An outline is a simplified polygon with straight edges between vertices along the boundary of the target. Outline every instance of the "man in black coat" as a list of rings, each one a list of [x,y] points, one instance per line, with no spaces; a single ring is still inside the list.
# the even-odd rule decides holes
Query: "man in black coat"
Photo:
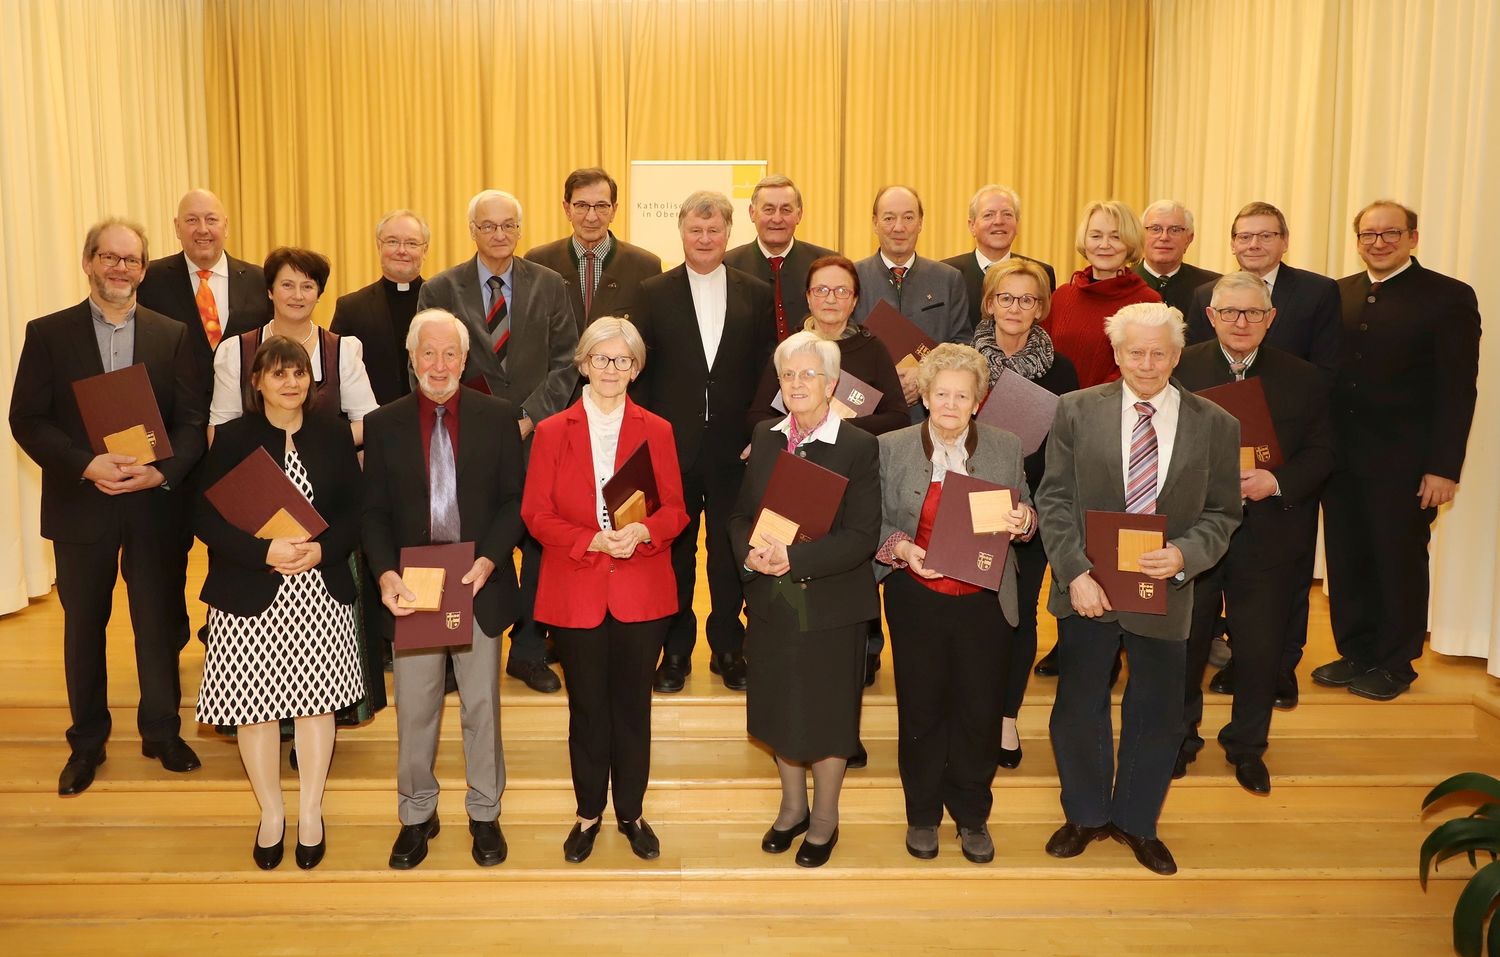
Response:
[[[9,418],[14,440],[42,468],[41,533],[54,542],[57,591],[64,610],[64,663],[72,722],[67,734],[72,753],[59,778],[59,795],[79,794],[91,785],[111,730],[106,683],[106,631],[118,566],[126,580],[141,695],[137,714],[143,755],[159,759],[168,771],[185,772],[200,767],[198,758],[180,736],[178,657],[184,641],[170,608],[183,602],[181,585],[168,567],[175,556],[175,524],[183,480],[204,452],[207,402],[186,330],[166,317],[139,306],[136,297],[149,249],[142,227],[124,220],[107,219],[88,230],[81,264],[90,286],[89,298],[78,305],[28,323],[15,379]],[[143,363],[172,448],[171,458],[138,465],[131,456],[94,453],[72,390],[77,380]]]
[[[1413,256],[1418,240],[1416,212],[1387,199],[1364,208],[1354,221],[1359,253],[1368,268],[1338,281],[1343,307],[1343,362],[1333,396],[1333,422],[1341,458],[1325,495],[1326,541],[1332,627],[1340,658],[1313,670],[1313,680],[1374,700],[1390,700],[1402,694],[1417,676],[1412,664],[1422,653],[1428,611],[1430,527],[1439,507],[1453,500],[1462,468],[1477,395],[1480,318],[1474,289],[1461,281],[1424,268]]]
[[[632,387],[632,398],[673,425],[689,524],[672,545],[680,608],[668,628],[663,658],[655,679],[655,690],[670,693],[683,690],[697,636],[697,619],[692,607],[699,522],[707,518],[707,573],[712,608],[705,629],[712,652],[711,668],[733,690],[745,689],[741,582],[728,537],[728,520],[742,481],[749,438],[746,415],[776,341],[770,285],[722,263],[733,214],[728,198],[719,193],[699,190],[685,200],[678,215],[686,262],[642,284],[642,305],[636,321],[650,359]]]
[[[1039,264],[1046,273],[1050,290],[1056,289],[1055,272],[1051,265],[1013,252],[1012,248],[1019,234],[1020,200],[1014,191],[1004,186],[989,183],[978,190],[969,204],[967,225],[975,243],[975,250],[942,260],[946,264],[958,270],[963,277],[967,294],[967,325],[971,336],[982,317],[982,287],[984,275],[988,268],[1009,258],[1028,259]]]
[[[1234,637],[1236,672],[1232,718],[1218,735],[1240,784],[1256,795],[1270,793],[1270,777],[1264,761],[1281,659],[1285,625],[1296,601],[1304,601],[1311,582],[1306,563],[1316,548],[1319,493],[1335,461],[1325,381],[1315,366],[1263,343],[1277,316],[1268,290],[1256,275],[1238,271],[1216,282],[1209,316],[1218,338],[1186,348],[1175,373],[1179,383],[1194,392],[1252,378],[1262,385],[1282,460],[1276,468],[1241,468],[1240,479],[1245,515],[1220,563],[1194,583],[1184,718],[1184,740],[1176,767],[1183,773],[1204,743],[1197,729],[1202,717],[1202,678],[1221,605],[1227,608],[1228,630]]]
[[[411,210],[399,209],[386,214],[377,225],[376,238],[382,275],[379,280],[337,299],[330,327],[335,335],[356,337],[362,345],[365,366],[377,403],[384,405],[411,392],[406,345],[406,335],[417,308],[417,300],[423,281],[421,274],[425,253],[430,242],[430,230],[425,220]]]
[[[1159,200],[1146,208],[1142,214],[1142,227],[1146,242],[1143,260],[1134,267],[1136,274],[1161,295],[1163,300],[1183,313],[1186,320],[1189,316],[1197,290],[1205,284],[1215,282],[1221,274],[1184,262],[1184,258],[1195,237],[1193,214],[1185,205],[1173,200]]]
[[[757,231],[757,239],[728,251],[724,258],[725,264],[767,282],[772,288],[777,343],[801,329],[810,312],[805,291],[811,264],[821,257],[834,254],[833,250],[795,239],[795,232],[802,218],[803,208],[801,193],[789,177],[774,173],[761,179],[752,192],[748,214]]]

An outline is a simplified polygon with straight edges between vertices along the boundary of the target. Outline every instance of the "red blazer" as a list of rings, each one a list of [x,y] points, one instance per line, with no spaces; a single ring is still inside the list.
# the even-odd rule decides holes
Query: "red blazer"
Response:
[[[678,608],[676,582],[671,563],[671,542],[688,524],[671,424],[626,398],[615,462],[617,469],[643,442],[647,444],[660,495],[660,507],[644,521],[652,540],[639,545],[630,559],[618,560],[587,548],[599,530],[590,434],[582,400],[537,424],[522,501],[521,516],[534,538],[543,546],[534,616],[539,621],[555,627],[585,629],[601,625],[607,611],[621,622],[649,621],[675,614]]]

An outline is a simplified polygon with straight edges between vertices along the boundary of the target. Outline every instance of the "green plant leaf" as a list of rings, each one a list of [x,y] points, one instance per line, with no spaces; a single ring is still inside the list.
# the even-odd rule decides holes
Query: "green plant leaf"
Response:
[[[1423,810],[1436,801],[1448,795],[1463,792],[1475,792],[1500,801],[1500,779],[1478,772],[1464,772],[1454,775],[1435,786],[1422,801]]]
[[[1423,842],[1419,855],[1419,879],[1425,889],[1430,868],[1456,854],[1478,850],[1494,851],[1500,849],[1500,821],[1465,817],[1447,821],[1437,826]]]
[[[1485,920],[1490,908],[1500,894],[1500,861],[1486,865],[1472,877],[1456,902],[1453,918],[1453,946],[1461,957],[1480,957],[1484,946]],[[1493,957],[1495,951],[1492,946],[1489,951]]]

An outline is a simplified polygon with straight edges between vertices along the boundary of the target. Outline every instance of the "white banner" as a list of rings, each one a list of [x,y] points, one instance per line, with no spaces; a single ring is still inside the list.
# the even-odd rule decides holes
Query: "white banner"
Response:
[[[749,200],[755,185],[765,174],[766,160],[755,161],[633,161],[631,165],[629,241],[645,248],[661,257],[664,268],[670,269],[683,261],[681,238],[678,226],[678,215],[682,202],[695,190],[715,190],[730,198],[734,211],[728,249],[753,240],[756,234],[748,215]]]

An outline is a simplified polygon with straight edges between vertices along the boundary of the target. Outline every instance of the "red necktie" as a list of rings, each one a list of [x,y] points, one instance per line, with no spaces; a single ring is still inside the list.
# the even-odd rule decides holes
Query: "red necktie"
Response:
[[[595,253],[591,250],[585,250],[585,270],[584,293],[585,317],[590,316],[595,289]]]
[[[769,260],[773,277],[775,312],[778,342],[785,340],[789,333],[782,294],[781,271],[785,256],[773,256]]]

